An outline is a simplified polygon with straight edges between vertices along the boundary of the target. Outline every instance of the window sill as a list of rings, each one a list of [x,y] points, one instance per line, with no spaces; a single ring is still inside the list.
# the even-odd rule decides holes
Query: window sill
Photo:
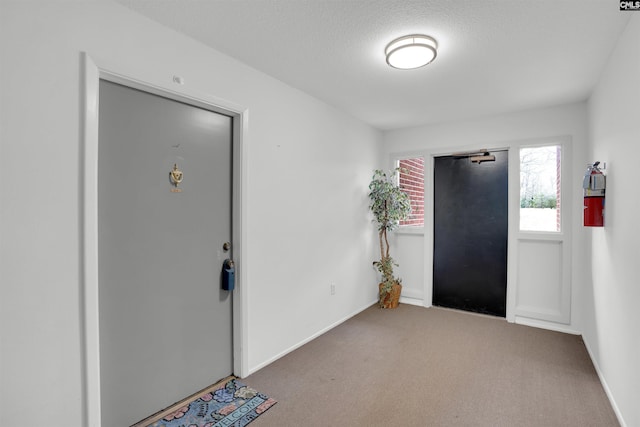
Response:
[[[424,235],[424,226],[404,226],[396,229],[394,232],[399,234],[414,235]]]

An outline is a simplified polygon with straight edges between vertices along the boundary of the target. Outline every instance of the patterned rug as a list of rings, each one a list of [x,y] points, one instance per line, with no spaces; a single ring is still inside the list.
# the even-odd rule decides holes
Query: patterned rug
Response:
[[[216,389],[208,391],[196,397],[154,423],[148,426],[153,427],[244,427],[275,404],[275,400],[266,396],[247,386],[237,379],[232,379]]]

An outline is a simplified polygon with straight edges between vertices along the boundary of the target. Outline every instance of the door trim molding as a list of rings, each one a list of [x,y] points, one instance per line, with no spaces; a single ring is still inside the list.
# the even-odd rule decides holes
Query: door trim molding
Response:
[[[246,234],[243,229],[246,222],[246,207],[248,108],[202,93],[190,93],[182,87],[178,89],[155,85],[140,78],[121,74],[98,63],[84,51],[81,56],[82,85],[81,109],[81,143],[79,149],[79,215],[80,251],[79,256],[81,336],[82,360],[83,419],[86,426],[100,426],[101,420],[98,276],[98,141],[99,119],[99,80],[103,79],[233,117],[233,136],[232,233],[234,245],[234,257],[237,267],[236,280],[237,284],[233,299],[233,357],[234,373],[241,377],[248,375],[248,333],[247,310],[248,298],[246,274],[247,268]]]

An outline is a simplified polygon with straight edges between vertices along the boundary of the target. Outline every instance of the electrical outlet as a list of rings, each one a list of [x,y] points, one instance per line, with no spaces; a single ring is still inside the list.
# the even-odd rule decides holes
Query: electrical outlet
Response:
[[[335,295],[336,291],[336,287],[335,284],[332,284],[330,285],[331,295]]]

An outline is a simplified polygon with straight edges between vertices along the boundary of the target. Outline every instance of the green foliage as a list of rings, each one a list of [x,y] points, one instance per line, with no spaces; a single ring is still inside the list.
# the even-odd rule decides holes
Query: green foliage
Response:
[[[375,170],[372,180],[369,186],[370,209],[373,214],[378,227],[381,258],[373,263],[382,276],[382,282],[383,286],[380,294],[381,302],[385,294],[389,293],[393,284],[400,281],[393,276],[393,266],[397,266],[389,253],[389,245],[387,237],[387,232],[391,231],[397,227],[400,220],[406,219],[411,211],[410,196],[399,187],[397,176],[401,169],[397,168],[387,173],[381,170]]]
[[[369,186],[369,197],[371,201],[370,208],[374,216],[380,230],[385,230],[390,231],[397,227],[399,221],[407,218],[411,212],[411,208],[409,195],[400,188],[397,182],[397,175],[401,169],[397,168],[387,174],[387,173],[381,170],[375,170],[372,180]]]
[[[547,195],[538,193],[530,197],[531,198],[522,197],[520,203],[520,208],[551,208],[555,209],[557,206],[557,195]]]
[[[374,261],[373,264],[380,273],[381,273],[382,277],[383,288],[388,291],[396,280],[393,275],[393,266],[398,266],[390,256],[385,256],[379,261]]]
[[[373,264],[376,268],[382,275],[382,287],[380,290],[381,301],[383,299],[385,294],[389,293],[394,283],[400,283],[401,279],[394,277],[393,271],[393,267],[399,265],[389,256],[385,256],[379,261],[374,261]]]

